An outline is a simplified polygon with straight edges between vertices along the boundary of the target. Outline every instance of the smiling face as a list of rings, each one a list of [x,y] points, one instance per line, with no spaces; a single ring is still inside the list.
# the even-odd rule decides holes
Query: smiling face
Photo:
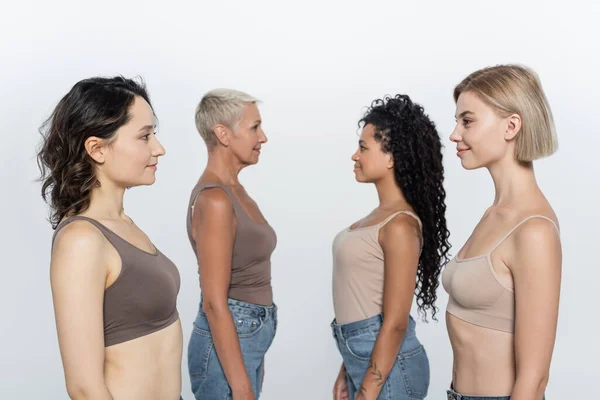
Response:
[[[393,172],[393,159],[391,154],[384,153],[381,147],[381,143],[375,139],[375,127],[371,124],[366,124],[361,133],[359,139],[359,145],[357,151],[351,156],[354,163],[354,169],[355,177],[358,182],[369,183],[377,181]]]
[[[262,122],[260,113],[255,103],[247,103],[244,107],[242,118],[235,127],[235,133],[231,135],[229,144],[231,150],[242,165],[255,165],[259,160],[260,152],[262,145],[268,141],[268,140],[262,128]]]
[[[456,116],[457,124],[449,139],[456,144],[457,153],[463,167],[469,170],[489,166],[506,158],[514,158],[514,139],[520,128],[520,119],[518,115],[500,116],[489,106],[482,101],[477,95],[472,92],[467,91],[460,94],[456,104]]]
[[[158,140],[155,135],[155,117],[151,107],[143,98],[136,96],[134,101],[129,110],[130,119],[128,123],[119,128],[111,141],[93,149],[90,153],[97,163],[96,173],[100,182],[111,181],[121,187],[130,187],[144,185],[152,185],[155,181],[156,166],[159,157],[165,154],[165,150]],[[96,138],[90,137],[87,142],[92,143]]]

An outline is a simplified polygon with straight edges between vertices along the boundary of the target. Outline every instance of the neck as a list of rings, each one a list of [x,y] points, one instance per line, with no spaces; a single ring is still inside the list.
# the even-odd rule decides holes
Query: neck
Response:
[[[90,205],[88,209],[89,213],[99,218],[108,219],[123,219],[125,215],[123,207],[123,201],[125,188],[117,186],[112,182],[101,182],[101,186],[93,189],[91,193],[90,201]]]
[[[238,176],[243,166],[241,165],[235,160],[230,152],[225,152],[223,148],[218,147],[208,152],[208,161],[205,169],[205,173],[208,172],[217,176],[227,185],[235,186],[239,184]]]
[[[535,177],[533,166],[532,162],[519,162],[513,159],[505,160],[488,167],[490,173],[494,182],[495,190],[494,206],[506,207],[522,203],[523,199],[531,195],[532,192],[539,190]]]
[[[410,208],[410,207],[398,185],[393,174],[388,175],[375,183],[379,200],[379,208],[385,209],[398,207],[400,205],[401,208]]]

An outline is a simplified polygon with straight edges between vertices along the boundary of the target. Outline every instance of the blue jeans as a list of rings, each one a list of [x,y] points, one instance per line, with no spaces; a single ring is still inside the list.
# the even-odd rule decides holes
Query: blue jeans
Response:
[[[452,389],[447,390],[447,399],[450,400],[510,400],[510,396],[494,396],[490,397],[474,396],[470,396],[462,395],[456,392],[451,388]]]
[[[237,331],[244,362],[256,399],[258,399],[261,391],[264,357],[274,338],[277,325],[277,305],[267,307],[230,299],[228,303]],[[188,366],[192,390],[196,399],[200,400],[215,400],[232,399],[232,392],[217,355],[206,314],[202,310],[202,301],[199,311],[194,323],[193,330],[188,347]]]
[[[393,366],[378,396],[377,400],[411,400],[424,399],[427,395],[430,379],[430,370],[428,358],[424,348],[416,337],[415,328],[415,321],[410,316],[409,325]],[[332,324],[333,333],[346,370],[350,399],[355,399],[357,389],[361,385],[368,368],[372,352],[383,321],[383,316],[380,314],[364,320],[342,325],[337,325],[334,320]]]

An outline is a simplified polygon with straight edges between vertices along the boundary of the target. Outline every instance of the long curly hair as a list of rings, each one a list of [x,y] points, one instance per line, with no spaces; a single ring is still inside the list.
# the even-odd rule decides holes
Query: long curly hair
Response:
[[[150,100],[143,81],[139,82],[118,76],[110,78],[97,77],[81,80],[61,99],[50,116],[40,127],[42,141],[37,157],[38,166],[40,170],[41,191],[42,197],[50,206],[50,222],[54,230],[64,217],[79,214],[89,207],[92,189],[100,185],[95,173],[95,163],[84,147],[85,141],[90,137],[96,137],[104,140],[108,143],[115,138],[117,130],[131,119],[129,110],[136,96],[140,96],[150,104]]]
[[[427,310],[431,311],[433,319],[436,320],[437,308],[435,304],[437,297],[436,291],[439,285],[439,275],[443,267],[449,260],[449,232],[447,228],[445,214],[446,208],[445,201],[446,193],[443,185],[444,171],[442,160],[442,144],[435,125],[425,113],[423,107],[412,102],[409,96],[400,94],[393,97],[387,95],[382,99],[374,100],[359,123],[359,127],[370,124],[375,128],[375,140],[381,143],[382,152],[393,155],[395,179],[405,198],[422,221],[423,248],[419,259],[415,292],[417,299],[418,311],[426,321]]]

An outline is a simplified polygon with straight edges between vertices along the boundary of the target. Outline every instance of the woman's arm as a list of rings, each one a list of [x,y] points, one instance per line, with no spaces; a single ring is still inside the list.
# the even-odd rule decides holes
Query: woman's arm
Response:
[[[380,243],[384,252],[385,270],[384,274],[383,323],[375,343],[369,366],[358,391],[356,398],[360,400],[376,399],[394,364],[401,344],[408,327],[408,323],[415,287],[417,269],[420,252],[420,234],[419,227],[415,219],[409,216],[400,214],[383,227],[380,232]]]
[[[236,223],[232,203],[228,196],[219,188],[201,190],[195,203],[192,221],[193,233],[197,246],[201,287],[203,299],[203,309],[207,316],[218,357],[233,393],[234,399],[254,399],[251,383],[245,367],[236,327],[231,313],[228,307],[228,294],[231,276],[232,258]]]
[[[562,255],[559,235],[553,224],[547,220],[536,218],[527,222],[516,232],[514,237],[515,251],[508,263],[513,276],[516,303],[515,338],[516,379],[511,396],[515,400],[542,400],[549,377],[549,371],[556,333],[558,315],[561,274]]]
[[[85,221],[74,221],[65,227],[57,234],[52,253],[50,275],[59,345],[64,369],[67,391],[70,398],[76,400],[109,400],[113,399],[105,383],[104,376],[104,340],[103,301],[108,269],[106,259],[109,244],[98,229]]]

